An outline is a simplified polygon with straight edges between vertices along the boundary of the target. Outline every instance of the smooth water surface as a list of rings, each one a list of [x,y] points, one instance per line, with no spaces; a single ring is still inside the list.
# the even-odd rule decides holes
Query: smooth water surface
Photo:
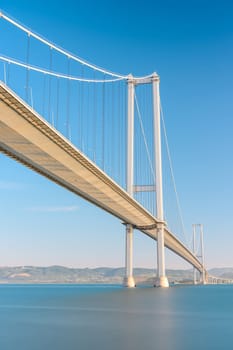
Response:
[[[178,286],[167,289],[143,288],[127,289],[117,286],[45,285],[0,285],[0,350],[85,350],[89,349],[112,350],[124,349],[129,350],[153,349],[169,350],[232,349],[233,343],[233,286],[228,285],[194,286]]]

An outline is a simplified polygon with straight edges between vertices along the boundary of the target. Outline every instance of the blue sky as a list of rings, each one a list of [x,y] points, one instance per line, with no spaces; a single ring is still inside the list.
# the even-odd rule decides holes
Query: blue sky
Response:
[[[233,188],[232,184],[233,170],[231,157],[233,148],[232,132],[233,128],[233,111],[232,92],[233,72],[232,68],[233,56],[233,6],[231,1],[115,1],[69,1],[64,2],[46,1],[8,1],[0,0],[0,7],[10,15],[45,37],[83,58],[107,69],[125,74],[145,75],[157,70],[161,79],[161,95],[177,185],[186,229],[191,237],[191,224],[199,222],[204,224],[206,258],[207,267],[220,266],[233,266],[233,231],[232,208]],[[124,228],[119,221],[95,207],[0,154],[0,182],[1,200],[0,265],[45,265],[58,264],[70,266],[124,266]],[[135,232],[135,266],[154,267],[156,260],[156,246],[150,239]],[[167,252],[167,266],[172,267],[189,267],[182,260]]]

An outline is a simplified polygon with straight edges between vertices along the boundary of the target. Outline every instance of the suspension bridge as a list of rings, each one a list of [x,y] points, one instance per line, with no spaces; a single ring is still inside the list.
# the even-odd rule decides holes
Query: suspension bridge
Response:
[[[202,283],[207,283],[208,275],[204,265],[203,252],[199,255],[179,238],[169,227],[164,215],[161,137],[161,124],[164,128],[164,121],[161,117],[161,110],[159,88],[159,77],[156,73],[143,77],[117,74],[94,65],[63,49],[34,32],[2,12],[0,16],[1,41],[0,46],[0,61],[2,65],[0,76],[0,151],[70,191],[82,197],[118,218],[126,225],[125,273],[124,284],[129,287],[135,287],[133,272],[133,230],[136,229],[157,241],[157,276],[155,282],[155,286],[168,287],[169,283],[166,276],[164,250],[166,247],[190,263],[200,274]],[[179,213],[181,212],[175,184],[167,140],[165,131],[165,137]],[[181,225],[183,229],[182,216]]]

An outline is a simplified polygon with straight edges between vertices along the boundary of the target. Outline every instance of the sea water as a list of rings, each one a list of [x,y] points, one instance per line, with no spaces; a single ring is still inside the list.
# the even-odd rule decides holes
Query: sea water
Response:
[[[177,286],[165,289],[143,287],[132,289],[127,289],[119,286],[83,285],[0,285],[0,350],[88,350],[92,349],[107,350],[148,350],[152,349],[165,350],[196,350],[233,349],[233,285],[181,286]]]

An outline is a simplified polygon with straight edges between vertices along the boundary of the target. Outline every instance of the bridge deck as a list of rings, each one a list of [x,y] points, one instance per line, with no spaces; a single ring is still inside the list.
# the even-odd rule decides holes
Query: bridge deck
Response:
[[[1,82],[0,84],[0,151],[4,153],[46,177],[107,211],[120,219],[126,223],[130,223],[137,226],[148,226],[157,224],[158,220],[154,217],[137,202],[123,189],[118,185],[56,130],[51,126],[22,100]],[[165,232],[165,245],[201,271],[202,267],[198,260],[177,238],[166,229]],[[156,239],[156,229],[151,230],[143,230],[143,232],[154,239]]]

